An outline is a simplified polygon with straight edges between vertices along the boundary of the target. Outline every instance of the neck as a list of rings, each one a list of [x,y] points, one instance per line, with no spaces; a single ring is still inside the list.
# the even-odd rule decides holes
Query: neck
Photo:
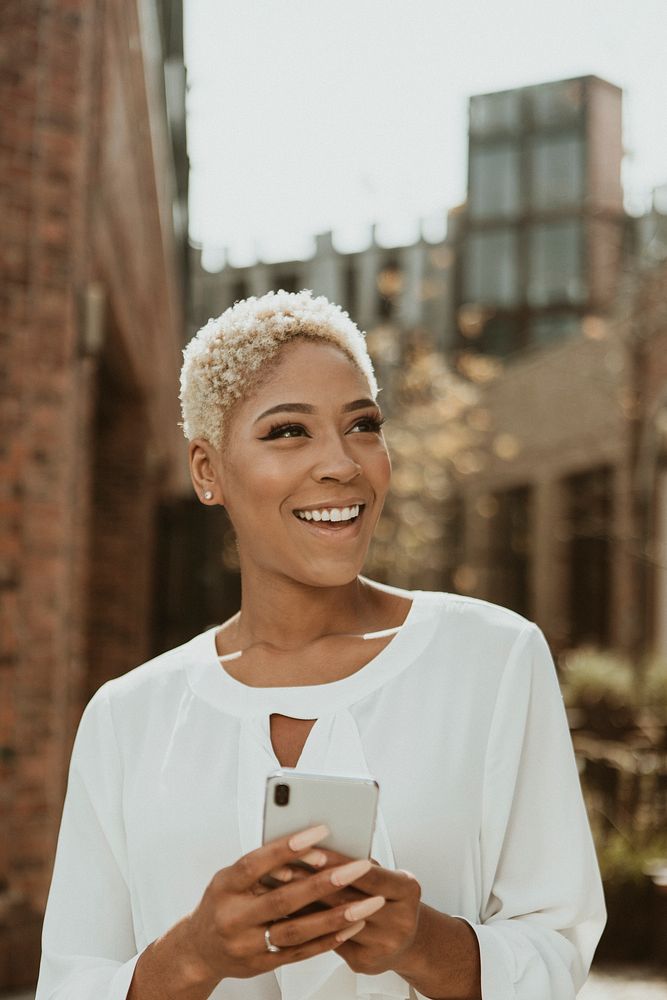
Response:
[[[287,578],[269,581],[249,580],[242,575],[242,597],[240,617],[235,634],[235,641],[241,649],[262,640],[271,642],[285,649],[302,647],[324,635],[368,630],[373,625],[378,607],[378,592],[363,577],[357,577],[348,584],[335,587],[312,587]]]

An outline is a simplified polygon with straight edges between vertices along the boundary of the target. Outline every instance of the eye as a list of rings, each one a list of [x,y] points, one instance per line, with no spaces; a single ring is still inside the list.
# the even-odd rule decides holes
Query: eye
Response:
[[[294,424],[279,424],[271,427],[268,433],[260,440],[270,440],[282,438],[288,439],[293,437],[302,436],[303,432],[305,435],[305,429],[302,425]]]
[[[382,427],[386,421],[384,417],[376,416],[368,416],[358,419],[354,425],[353,429],[358,428],[362,432],[380,433]]]

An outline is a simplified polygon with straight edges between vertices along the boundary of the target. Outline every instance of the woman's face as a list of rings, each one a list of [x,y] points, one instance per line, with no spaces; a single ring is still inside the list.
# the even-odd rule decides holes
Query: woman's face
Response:
[[[382,414],[372,399],[366,379],[339,349],[326,343],[297,340],[283,348],[277,365],[250,397],[237,403],[231,415],[227,445],[217,456],[216,474],[221,496],[236,531],[243,574],[253,569],[284,576],[311,586],[337,586],[350,582],[359,574],[389,486],[391,465],[381,428]],[[359,515],[351,516],[358,505]]]

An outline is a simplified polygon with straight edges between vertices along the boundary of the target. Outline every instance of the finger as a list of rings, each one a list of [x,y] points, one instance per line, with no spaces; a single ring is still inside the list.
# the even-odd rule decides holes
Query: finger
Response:
[[[273,944],[283,949],[291,948],[325,936],[338,935],[350,928],[366,921],[348,919],[343,908],[335,911],[322,911],[297,918],[293,918],[270,924],[270,939]],[[264,935],[264,928],[260,927],[256,929],[257,937]],[[337,939],[337,943],[341,943],[341,939]]]
[[[354,938],[365,926],[364,920],[354,924],[304,943],[297,945],[283,948],[279,953],[267,954],[266,958],[272,960],[270,964],[267,963],[267,968],[271,969],[306,959],[325,952],[333,950],[345,942]],[[273,942],[273,927],[270,934]],[[262,949],[266,944],[262,939]]]
[[[318,825],[288,836],[278,838],[242,856],[233,865],[219,873],[224,879],[225,887],[233,891],[243,892],[248,890],[263,876],[304,855],[330,833],[325,825]]]
[[[368,895],[382,895],[391,900],[400,900],[421,895],[421,885],[412,873],[402,870],[392,870],[384,868],[376,863],[372,865],[366,874],[355,882],[355,888],[362,891]]]
[[[247,900],[244,916],[244,923],[257,924],[264,924],[283,919],[309,904],[331,895],[334,891],[350,884],[367,872],[371,865],[369,860],[357,860],[337,868],[313,874],[306,878],[284,885],[265,895]]]
[[[318,850],[310,850],[297,861],[280,867],[271,871],[269,874],[272,878],[284,883],[288,882],[297,877],[303,877],[315,870],[323,868],[327,862],[326,854],[322,851]]]

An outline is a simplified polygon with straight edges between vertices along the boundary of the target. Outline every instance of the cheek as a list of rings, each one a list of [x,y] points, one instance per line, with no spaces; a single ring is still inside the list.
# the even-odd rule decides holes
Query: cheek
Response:
[[[390,457],[386,449],[382,448],[378,452],[373,458],[368,467],[368,473],[371,478],[377,494],[381,496],[388,490],[391,478],[392,469]]]
[[[242,523],[251,525],[256,522],[267,525],[269,517],[279,514],[282,501],[292,492],[294,475],[290,473],[284,456],[275,455],[268,459],[261,456],[250,456],[245,464],[230,469],[230,477],[233,484],[229,498],[229,511],[231,517],[236,512],[238,520]]]

